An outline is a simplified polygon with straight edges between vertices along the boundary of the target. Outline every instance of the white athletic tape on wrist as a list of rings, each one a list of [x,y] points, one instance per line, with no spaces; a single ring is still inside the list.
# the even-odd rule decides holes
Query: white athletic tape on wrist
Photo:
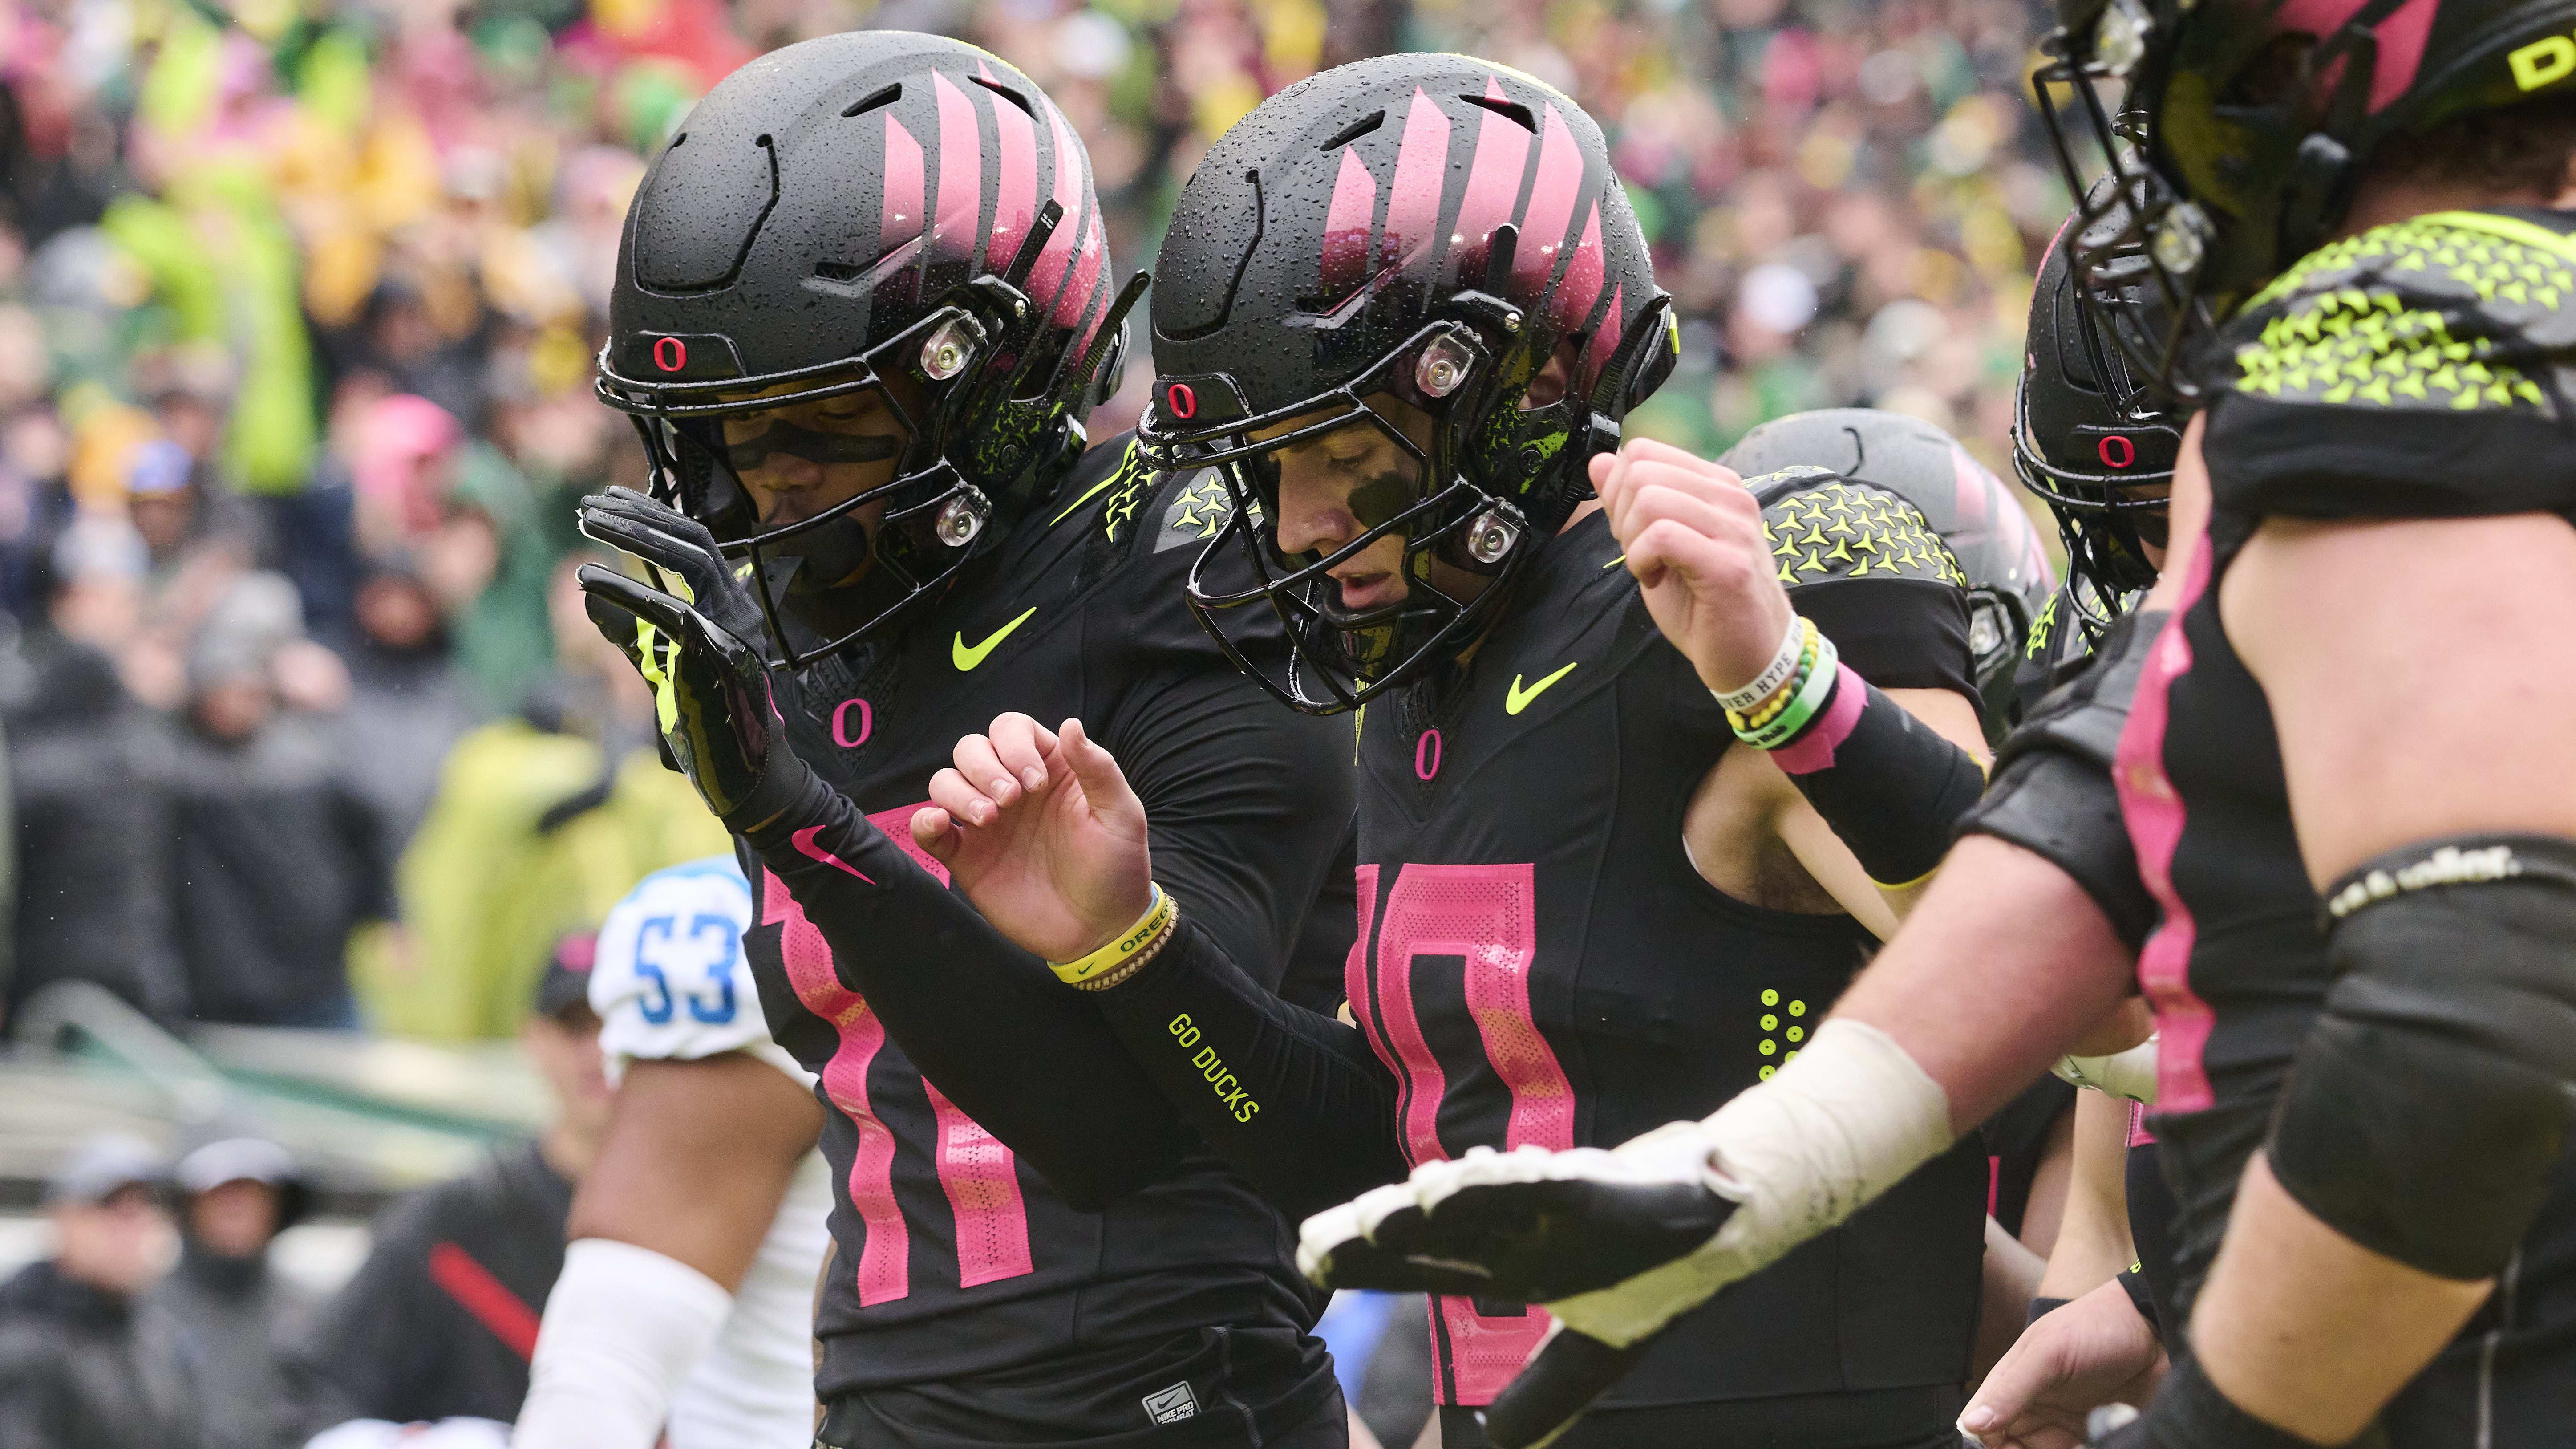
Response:
[[[732,1308],[732,1295],[713,1279],[658,1252],[611,1239],[585,1238],[569,1244],[561,1273],[548,1297],[530,1368],[530,1390],[513,1433],[512,1449],[651,1449],[662,1432],[672,1395],[713,1343]]]
[[[2077,1087],[2096,1090],[2112,1097],[2152,1106],[2157,1102],[2158,1064],[2157,1038],[2151,1035],[2146,1042],[2118,1053],[2098,1056],[2064,1056],[2051,1068],[2055,1076]]]
[[[1953,1143],[1946,1092],[1885,1032],[1863,1023],[1834,1018],[1820,1026],[1807,1047],[1768,1081],[1746,1090],[1702,1123],[1673,1123],[1616,1150],[1622,1156],[1702,1150],[1706,1186],[1740,1205],[1717,1235],[1700,1251],[1608,1289],[1545,1305],[1569,1326],[1618,1347],[1635,1342],[1728,1284],[1748,1276],[1812,1237],[1840,1223]]]

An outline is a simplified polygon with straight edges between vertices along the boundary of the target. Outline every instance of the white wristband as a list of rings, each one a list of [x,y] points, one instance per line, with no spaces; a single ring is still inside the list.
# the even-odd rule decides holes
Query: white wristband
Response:
[[[530,1367],[530,1389],[512,1435],[512,1449],[651,1449],[662,1432],[672,1395],[713,1342],[732,1308],[732,1295],[715,1280],[658,1252],[610,1239],[584,1238],[569,1244],[561,1273],[548,1297]]]
[[[1763,702],[1792,676],[1803,652],[1804,637],[1803,620],[1792,610],[1787,632],[1771,661],[1750,683],[1731,691],[1710,691],[1725,709],[1739,714],[1746,713]]]

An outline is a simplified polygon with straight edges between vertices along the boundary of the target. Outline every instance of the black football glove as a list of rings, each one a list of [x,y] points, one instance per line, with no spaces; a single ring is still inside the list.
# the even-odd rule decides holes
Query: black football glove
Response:
[[[1419,1169],[1408,1182],[1374,1190],[1348,1205],[1307,1219],[1300,1256],[1310,1277],[1328,1287],[1447,1293],[1541,1304],[1609,1288],[1694,1252],[1713,1238],[1737,1205],[1686,1176],[1643,1180],[1606,1152],[1500,1154],[1473,1148],[1464,1158]]]
[[[792,797],[786,771],[771,766],[792,761],[766,661],[743,638],[760,636],[759,604],[727,566],[711,534],[701,524],[634,490],[616,488],[582,500],[579,517],[583,534],[645,560],[677,581],[692,596],[686,600],[596,564],[578,570],[587,612],[601,632],[633,662],[656,693],[657,723],[672,758],[716,814],[736,830],[763,823]]]
[[[1548,1304],[1560,1320],[1545,1344],[1481,1416],[1494,1449],[1537,1449],[1558,1437],[1642,1357],[1670,1318],[1714,1294],[1723,1279],[1699,1270],[1705,1251],[1737,1207],[1707,1183],[1708,1146],[1695,1124],[1676,1124],[1614,1150],[1471,1149],[1463,1158],[1421,1165],[1406,1182],[1382,1187],[1304,1222],[1299,1263],[1312,1279],[1327,1286],[1434,1292]]]
[[[748,642],[762,638],[766,626],[761,604],[747,579],[725,559],[717,542],[704,524],[641,492],[623,487],[613,487],[580,501],[578,529],[594,541],[644,560],[667,578],[675,575],[683,585],[676,595],[738,639]]]

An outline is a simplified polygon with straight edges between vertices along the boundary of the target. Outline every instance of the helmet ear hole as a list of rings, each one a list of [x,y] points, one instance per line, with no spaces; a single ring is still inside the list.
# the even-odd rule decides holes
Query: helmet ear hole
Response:
[[[1581,356],[1582,347],[1579,339],[1569,336],[1559,340],[1546,362],[1523,391],[1518,404],[1520,411],[1532,411],[1554,405],[1565,400]]]

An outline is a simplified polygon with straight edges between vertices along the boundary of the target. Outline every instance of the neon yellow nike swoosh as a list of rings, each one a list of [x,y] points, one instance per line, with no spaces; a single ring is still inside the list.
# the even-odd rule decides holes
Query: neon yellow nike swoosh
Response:
[[[1543,678],[1525,690],[1521,683],[1521,676],[1516,674],[1507,692],[1505,706],[1507,715],[1517,716],[1540,694],[1577,667],[1577,663],[1569,663]]]
[[[1121,474],[1114,472],[1075,500],[1072,504],[1049,521],[1050,527],[1068,517],[1090,499],[1119,481]]]
[[[980,665],[1002,641],[1035,613],[1035,608],[1031,607],[975,646],[967,646],[961,632],[954,636],[952,657],[955,667],[961,672],[971,671]]]

